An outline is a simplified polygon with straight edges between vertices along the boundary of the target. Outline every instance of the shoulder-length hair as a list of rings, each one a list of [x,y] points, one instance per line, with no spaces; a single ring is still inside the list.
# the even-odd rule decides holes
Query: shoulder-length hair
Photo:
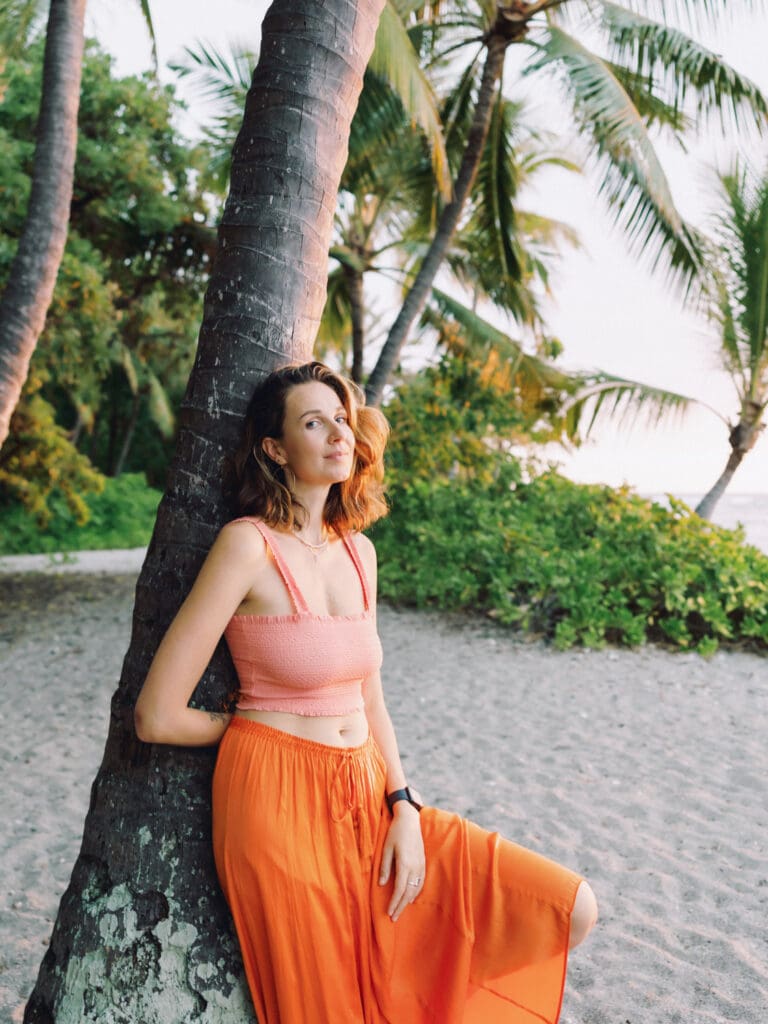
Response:
[[[334,389],[344,408],[355,439],[353,466],[348,480],[331,485],[324,512],[325,524],[336,532],[361,531],[388,512],[383,495],[383,457],[389,430],[386,419],[380,410],[364,406],[364,395],[358,387],[320,362],[314,362],[286,366],[274,371],[258,384],[247,408],[240,442],[235,452],[225,461],[224,491],[234,515],[256,515],[272,527],[289,530],[302,523],[305,511],[288,486],[285,469],[269,457],[263,449],[264,438],[282,438],[287,394],[293,387],[316,380]]]

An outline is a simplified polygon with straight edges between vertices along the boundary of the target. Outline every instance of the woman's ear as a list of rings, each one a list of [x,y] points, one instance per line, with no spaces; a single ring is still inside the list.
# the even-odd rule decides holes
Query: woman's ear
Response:
[[[268,457],[279,465],[285,465],[286,460],[279,442],[275,438],[268,437],[263,439],[262,444],[262,449]]]

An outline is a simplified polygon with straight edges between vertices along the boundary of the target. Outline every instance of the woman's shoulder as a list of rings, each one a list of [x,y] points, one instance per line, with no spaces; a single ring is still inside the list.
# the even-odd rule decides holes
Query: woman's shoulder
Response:
[[[261,529],[265,526],[262,520],[255,516],[241,516],[226,523],[219,532],[214,546],[233,557],[263,558],[266,548],[266,541]]]
[[[368,572],[372,573],[376,571],[377,561],[376,549],[373,543],[365,534],[358,532],[352,532],[350,536]]]

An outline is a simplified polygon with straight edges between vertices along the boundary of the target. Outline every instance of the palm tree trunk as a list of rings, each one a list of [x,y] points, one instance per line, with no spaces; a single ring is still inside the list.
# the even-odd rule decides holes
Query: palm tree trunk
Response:
[[[333,219],[348,134],[384,0],[275,0],[263,24],[260,60],[247,98],[244,122],[233,152],[231,191],[224,212],[196,358],[180,415],[180,436],[146,560],[138,581],[131,642],[111,709],[111,722],[103,761],[95,781],[81,849],[24,1020],[28,1024],[87,1024],[119,1018],[122,1022],[184,1024],[253,1020],[228,912],[215,877],[210,836],[210,784],[216,751],[143,745],[134,737],[133,706],[157,645],[188,590],[225,515],[220,488],[220,457],[233,446],[255,381],[278,364],[309,357],[323,308]],[[236,684],[230,659],[221,643],[192,698],[193,706],[217,709],[230,705]]]
[[[723,472],[713,486],[696,506],[695,511],[701,518],[710,519],[717,504],[729,485],[737,469],[746,455],[755,445],[763,428],[761,420],[765,408],[756,402],[747,400],[743,405],[740,419],[736,426],[731,429],[729,440],[732,449]]]
[[[492,33],[487,43],[487,53],[473,118],[455,185],[453,200],[444,207],[432,242],[388,336],[366,386],[367,404],[379,405],[384,389],[394,370],[411,328],[427,302],[434,279],[456,232],[463,209],[477,174],[492,115],[495,92],[503,70],[505,52],[510,40]]]
[[[117,478],[123,473],[123,469],[132,445],[139,418],[143,396],[141,391],[137,390],[132,396],[130,416],[125,431],[122,445],[118,456],[113,467],[111,469],[111,476]]]
[[[0,447],[7,437],[11,417],[27,377],[29,366],[49,308],[66,240],[73,186],[84,35],[85,0],[51,0],[46,39],[40,108],[28,214],[0,304]]]
[[[725,468],[714,485],[700,501],[695,508],[695,512],[702,518],[710,519],[718,502],[725,492],[732,478],[743,459],[745,452],[738,450],[732,450],[727,461]]]
[[[355,383],[362,385],[364,372],[363,359],[365,339],[364,322],[364,297],[363,274],[346,264],[342,264],[349,296],[352,331],[352,358],[351,377]]]

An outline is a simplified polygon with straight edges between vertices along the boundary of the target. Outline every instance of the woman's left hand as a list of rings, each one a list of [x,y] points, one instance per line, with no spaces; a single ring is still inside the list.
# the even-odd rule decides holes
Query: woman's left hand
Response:
[[[405,800],[395,805],[393,817],[383,848],[379,880],[379,885],[384,885],[389,881],[394,865],[394,888],[387,912],[394,923],[405,908],[414,901],[423,888],[425,873],[425,856],[418,811]]]

